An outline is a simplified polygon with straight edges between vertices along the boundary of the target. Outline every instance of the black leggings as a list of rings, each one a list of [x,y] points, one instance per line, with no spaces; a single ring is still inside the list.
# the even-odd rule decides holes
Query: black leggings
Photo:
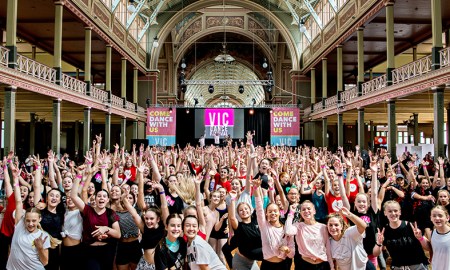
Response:
[[[102,246],[97,246],[85,245],[86,265],[84,269],[91,270],[109,270],[113,269],[113,264],[116,247],[116,243],[112,244],[113,243],[109,243]]]
[[[61,248],[61,262],[60,269],[63,270],[75,270],[82,269],[84,265],[83,263],[85,257],[83,251],[83,246],[80,242],[80,244],[73,246],[64,246],[64,244]]]
[[[9,248],[11,244],[12,238],[12,237],[5,236],[3,233],[0,233],[0,270],[6,269],[6,267],[8,259]]]
[[[328,262],[324,262],[317,264],[312,264],[304,260],[303,259],[301,256],[298,256],[297,260],[295,260],[295,270],[330,270],[330,266]]]
[[[223,245],[222,250],[223,253],[227,263],[230,269],[232,269],[232,262],[233,258],[232,251],[237,248],[237,242],[234,236],[230,239],[229,244],[227,242]]]
[[[280,262],[276,263],[263,260],[261,264],[260,270],[290,270],[291,265],[292,263],[292,259],[288,258]]]

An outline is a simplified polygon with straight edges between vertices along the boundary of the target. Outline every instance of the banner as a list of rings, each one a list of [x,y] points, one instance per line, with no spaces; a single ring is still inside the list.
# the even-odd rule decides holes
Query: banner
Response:
[[[300,113],[298,108],[273,108],[273,111],[271,115],[271,145],[286,146],[297,146],[297,142],[300,138]]]
[[[213,138],[216,133],[219,133],[219,136],[222,138],[228,135],[234,138],[234,109],[230,108],[231,109],[220,109],[210,108],[212,109],[207,108],[204,112],[205,132],[206,138]]]
[[[166,146],[175,145],[176,131],[176,109],[172,109],[172,111],[168,108],[147,108],[147,124],[146,135],[150,145],[155,145]]]

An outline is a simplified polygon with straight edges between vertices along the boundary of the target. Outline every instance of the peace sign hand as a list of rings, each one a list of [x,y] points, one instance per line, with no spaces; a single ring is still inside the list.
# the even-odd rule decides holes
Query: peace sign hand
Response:
[[[414,222],[414,224],[412,223],[410,223],[411,227],[413,230],[414,234],[417,240],[418,238],[419,242],[423,237],[421,230],[418,228],[417,223],[418,222]]]
[[[378,229],[377,227],[377,231],[376,244],[378,245],[382,245],[384,241],[384,236],[385,228],[384,228],[380,231],[379,227]]]

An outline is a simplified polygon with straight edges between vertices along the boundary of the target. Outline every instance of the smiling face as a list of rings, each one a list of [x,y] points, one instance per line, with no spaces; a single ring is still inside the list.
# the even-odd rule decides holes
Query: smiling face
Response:
[[[300,210],[301,217],[306,221],[310,221],[315,220],[314,217],[316,213],[316,211],[314,205],[310,202],[306,202],[302,203]]]
[[[280,213],[279,208],[276,204],[272,203],[268,205],[266,209],[266,218],[269,222],[270,223],[274,223],[278,221],[279,221],[279,219]]]
[[[120,187],[118,186],[113,186],[111,189],[111,199],[114,200],[119,200],[121,196],[122,192]]]
[[[47,195],[47,205],[49,209],[53,209],[57,207],[57,206],[61,201],[61,194],[59,191],[55,190],[50,190],[48,194]]]
[[[211,203],[215,205],[218,205],[220,202],[220,193],[218,191],[214,191],[216,192],[211,193]]]
[[[20,186],[20,192],[22,201],[23,203],[29,194],[29,191],[27,187],[25,186]]]
[[[95,187],[94,183],[90,182],[88,188],[88,195],[93,195],[95,192]]]
[[[182,230],[182,222],[181,218],[177,217],[174,217],[170,218],[166,229],[168,238],[171,239],[172,242],[176,240],[180,235]]]
[[[150,229],[153,228],[157,228],[160,220],[160,218],[156,212],[150,209],[146,211],[143,217],[146,227]]]
[[[238,207],[238,214],[239,216],[242,220],[247,219],[251,217],[251,210],[250,206],[246,203],[241,203]]]
[[[233,191],[237,191],[237,192],[241,190],[242,186],[241,187],[241,183],[239,179],[235,179],[231,182],[231,186]]]
[[[358,194],[355,199],[355,206],[356,210],[360,213],[366,213],[368,209],[368,199],[366,195],[364,194]]]
[[[101,209],[105,208],[107,204],[109,201],[109,197],[107,192],[103,190],[101,190],[96,194],[95,199],[95,203],[97,208]],[[120,193],[120,189],[119,187],[119,191]],[[119,196],[120,198],[120,195]]]
[[[288,202],[289,201],[291,203],[295,203],[299,201],[299,192],[297,188],[292,188],[292,186],[287,195]]]
[[[195,217],[187,216],[189,217],[186,217],[183,223],[183,229],[184,235],[186,235],[188,239],[189,240],[193,240],[197,234],[199,230],[198,221]]]
[[[328,219],[327,225],[328,231],[331,237],[336,240],[339,240],[341,236],[343,228],[343,225],[341,221],[338,217],[332,217]]]
[[[270,168],[270,164],[269,160],[265,159],[264,159],[260,162],[259,169],[261,173],[267,173],[267,172]]]
[[[431,220],[433,223],[436,229],[443,228],[441,229],[445,228],[445,226],[449,221],[449,215],[445,210],[444,212],[444,208],[439,207],[435,207],[431,212]]]
[[[65,177],[63,180],[63,185],[64,191],[70,191],[72,189],[73,183],[72,178],[70,177]]]
[[[398,222],[400,219],[401,214],[400,205],[397,203],[390,201],[389,201],[385,203],[384,209],[384,213],[390,222]]]
[[[138,186],[136,185],[132,185],[130,188],[130,192],[136,195],[138,194]]]
[[[24,224],[28,232],[33,233],[37,228],[37,226],[41,220],[41,216],[39,213],[33,212],[27,212],[25,215],[25,222]]]

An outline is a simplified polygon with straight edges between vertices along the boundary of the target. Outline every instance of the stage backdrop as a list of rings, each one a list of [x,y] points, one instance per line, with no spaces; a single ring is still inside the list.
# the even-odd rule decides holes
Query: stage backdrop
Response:
[[[171,113],[169,108],[147,108],[147,126],[146,135],[150,145],[157,145],[166,146],[175,145],[176,141],[176,111],[175,107]]]
[[[297,146],[297,142],[300,138],[300,114],[298,108],[273,108],[273,111],[271,115],[271,145]]]

